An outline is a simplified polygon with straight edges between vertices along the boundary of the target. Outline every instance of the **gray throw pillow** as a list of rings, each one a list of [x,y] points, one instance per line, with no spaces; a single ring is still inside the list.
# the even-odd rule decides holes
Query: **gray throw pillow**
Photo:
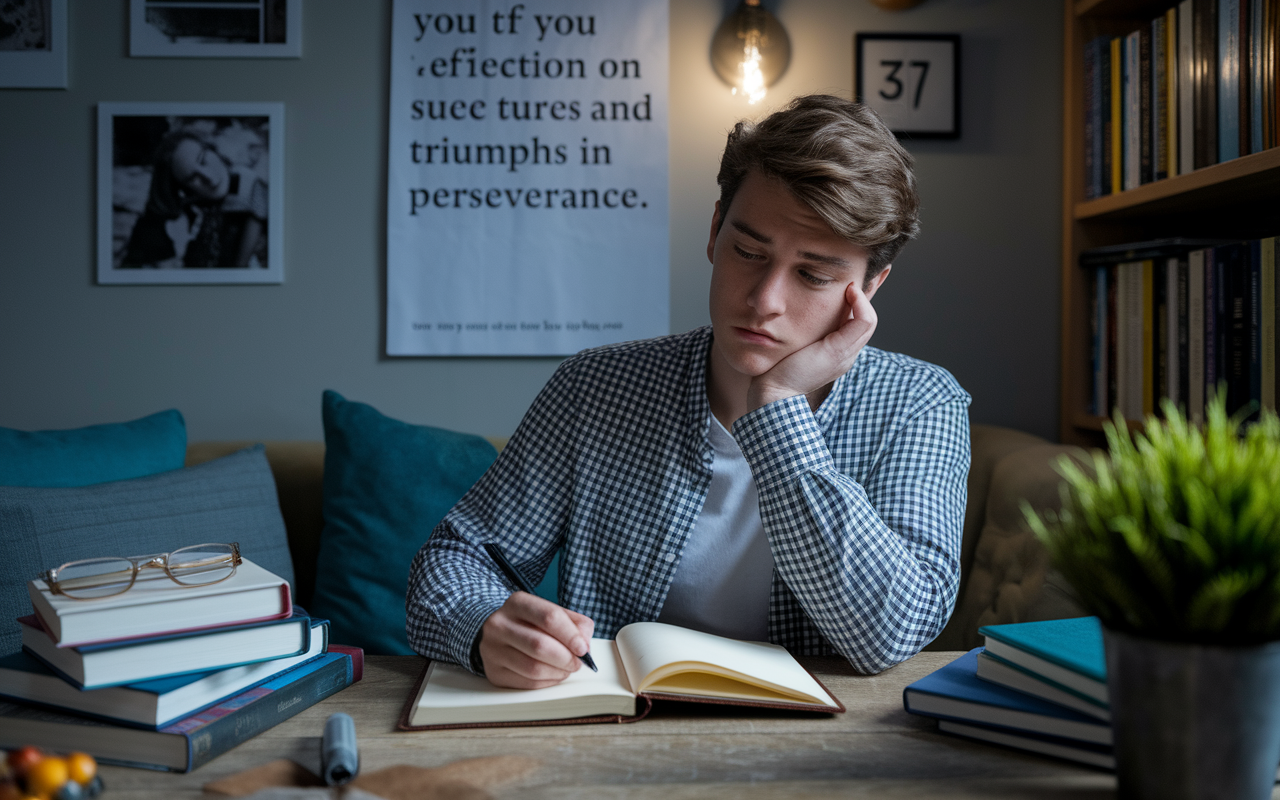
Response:
[[[32,613],[26,583],[42,571],[76,559],[158,553],[205,542],[239,542],[242,554],[257,564],[293,583],[293,568],[273,477],[261,444],[204,464],[134,479],[73,488],[0,487],[0,625],[0,656],[20,649],[20,632],[15,618]]]

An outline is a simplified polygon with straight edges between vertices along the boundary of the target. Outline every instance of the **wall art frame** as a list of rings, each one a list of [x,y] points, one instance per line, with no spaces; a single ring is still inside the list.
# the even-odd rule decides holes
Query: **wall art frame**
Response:
[[[875,110],[897,136],[909,138],[959,139],[961,133],[961,43],[959,34],[883,33],[867,33],[855,34],[854,77],[855,97]]]
[[[134,57],[267,58],[299,58],[302,54],[302,0],[223,0],[211,3],[194,3],[189,0],[129,0],[130,55]]]
[[[22,4],[5,4],[0,14],[0,88],[68,88],[68,41],[67,30],[68,0],[31,0]]]
[[[284,103],[274,102],[106,102],[98,104],[97,223],[97,283],[102,284],[280,284],[284,277]]]

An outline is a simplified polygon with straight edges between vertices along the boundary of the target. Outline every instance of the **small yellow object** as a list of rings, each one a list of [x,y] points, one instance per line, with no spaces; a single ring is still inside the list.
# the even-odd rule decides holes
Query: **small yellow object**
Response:
[[[39,797],[52,797],[67,782],[69,775],[68,765],[65,759],[51,756],[47,756],[32,766],[26,777],[26,787],[29,792]]]
[[[67,765],[70,779],[84,786],[90,783],[96,774],[97,766],[95,759],[86,753],[78,752],[72,752],[65,758]]]

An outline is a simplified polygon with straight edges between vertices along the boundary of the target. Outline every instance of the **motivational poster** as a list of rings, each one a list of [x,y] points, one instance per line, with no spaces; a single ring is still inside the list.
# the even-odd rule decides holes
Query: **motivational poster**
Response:
[[[387,219],[387,351],[389,355],[567,355],[588,347],[669,333],[668,142],[667,132],[668,28],[667,0],[600,2],[557,0],[511,3],[464,0],[394,0],[392,30]]]

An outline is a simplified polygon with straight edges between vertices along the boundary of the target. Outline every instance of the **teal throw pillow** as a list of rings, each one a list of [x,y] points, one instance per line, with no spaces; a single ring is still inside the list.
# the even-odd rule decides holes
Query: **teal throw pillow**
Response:
[[[142,477],[183,467],[187,442],[184,419],[178,410],[168,410],[128,422],[98,425],[68,430],[23,431],[0,427],[0,486],[47,487],[76,487]]]
[[[371,654],[412,654],[406,635],[405,599],[411,562],[433,528],[496,459],[496,450],[485,438],[391,419],[365,403],[348,401],[334,391],[323,392],[322,412],[326,443],[323,509],[325,522],[319,547],[316,586],[310,612],[330,620],[331,641],[359,646]]]

